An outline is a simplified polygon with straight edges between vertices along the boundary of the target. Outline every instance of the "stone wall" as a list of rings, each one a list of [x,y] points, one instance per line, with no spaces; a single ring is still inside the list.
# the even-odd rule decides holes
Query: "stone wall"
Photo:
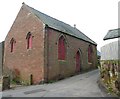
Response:
[[[119,68],[120,60],[102,60],[101,63],[100,74],[101,72],[101,79],[104,83],[109,91],[116,93],[120,94],[117,92],[120,91],[120,78],[119,80],[120,76]]]
[[[119,50],[120,46],[118,42],[119,41],[115,41],[115,42],[110,43],[106,45],[101,48],[101,68],[100,66],[101,79],[104,83],[105,86],[106,84],[107,89],[112,92],[115,93],[120,94],[119,91],[120,93],[120,59],[119,55],[120,57],[120,52]]]

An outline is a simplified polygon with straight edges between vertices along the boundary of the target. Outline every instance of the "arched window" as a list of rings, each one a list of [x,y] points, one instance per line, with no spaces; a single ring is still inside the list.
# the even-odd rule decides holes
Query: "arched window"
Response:
[[[92,52],[92,47],[93,46],[89,45],[88,50],[88,62],[90,62],[91,64],[92,60],[92,54],[93,50]]]
[[[13,52],[14,50],[15,44],[16,42],[14,38],[12,38],[10,42],[10,52]]]
[[[61,60],[65,60],[66,56],[66,52],[65,39],[62,35],[59,39],[58,44],[58,59]]]
[[[32,47],[32,34],[29,32],[27,35],[26,40],[27,38],[27,49],[31,49]]]

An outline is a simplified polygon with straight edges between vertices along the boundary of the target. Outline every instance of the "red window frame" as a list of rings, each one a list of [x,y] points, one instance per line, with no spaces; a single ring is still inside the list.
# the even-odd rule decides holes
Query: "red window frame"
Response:
[[[65,39],[62,35],[59,39],[58,44],[58,59],[61,60],[65,60],[66,56],[66,52]]]

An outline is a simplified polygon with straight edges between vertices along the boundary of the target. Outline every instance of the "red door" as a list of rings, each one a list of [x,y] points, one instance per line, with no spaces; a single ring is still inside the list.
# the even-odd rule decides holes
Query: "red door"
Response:
[[[76,72],[79,72],[80,70],[80,53],[81,52],[77,51],[76,56]]]

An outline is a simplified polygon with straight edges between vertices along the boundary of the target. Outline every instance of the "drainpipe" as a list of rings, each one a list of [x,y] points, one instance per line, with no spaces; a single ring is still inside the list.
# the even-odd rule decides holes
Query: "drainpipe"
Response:
[[[47,49],[44,50],[47,50],[46,56],[47,54],[46,66],[47,64],[46,71],[47,69],[46,74],[47,72],[46,77],[46,82],[48,82],[49,76],[49,34],[48,25],[45,25],[45,30],[46,40],[47,44],[46,42],[47,46],[46,45]]]

